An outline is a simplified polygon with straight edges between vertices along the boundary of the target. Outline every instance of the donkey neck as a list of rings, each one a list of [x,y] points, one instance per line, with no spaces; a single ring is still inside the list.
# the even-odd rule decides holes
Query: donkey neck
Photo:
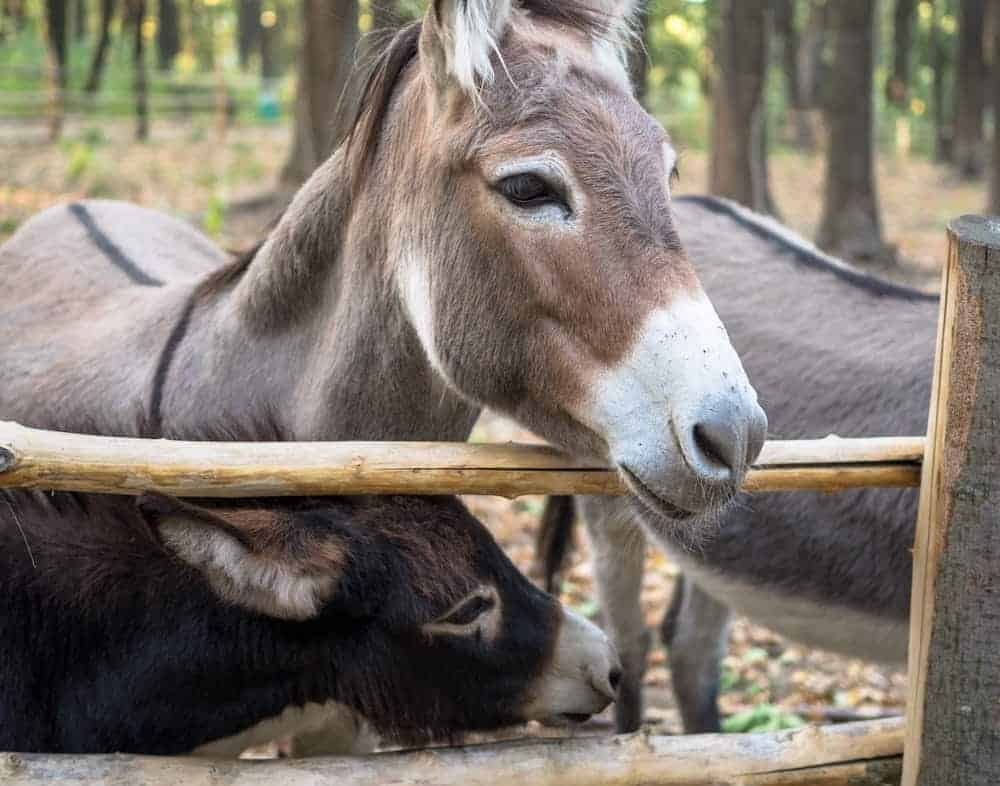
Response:
[[[471,430],[480,409],[456,393],[432,367],[404,312],[387,270],[385,233],[391,224],[390,218],[366,213],[363,227],[353,220],[342,155],[338,153],[325,163],[302,188],[252,261],[230,281],[204,288],[171,368],[163,400],[163,435],[179,438],[224,432],[224,436],[248,437],[246,430],[266,425],[267,437],[283,439],[332,439],[465,440]],[[191,395],[192,379],[203,395]]]

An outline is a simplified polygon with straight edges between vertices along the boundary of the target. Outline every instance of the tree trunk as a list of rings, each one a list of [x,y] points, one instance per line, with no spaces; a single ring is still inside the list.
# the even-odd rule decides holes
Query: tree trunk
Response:
[[[45,8],[46,22],[45,27],[49,53],[49,85],[48,136],[50,141],[55,141],[60,137],[64,121],[65,107],[65,91],[67,80],[67,13],[66,0],[46,0]]]
[[[984,163],[984,139],[983,130],[986,72],[983,42],[986,0],[961,0],[959,16],[957,61],[955,71],[955,100],[954,163],[960,176],[966,179],[972,179],[982,175]]]
[[[821,101],[821,86],[825,84],[826,67],[822,57],[828,40],[827,29],[828,5],[817,0],[811,0],[805,29],[798,46],[799,52],[797,60],[797,86],[800,109],[796,114],[796,143],[800,150],[811,152],[817,149],[817,108]]]
[[[177,5],[177,0],[159,0],[159,17],[157,31],[157,63],[159,71],[168,71],[172,69],[174,60],[179,53],[181,48],[179,11]]]
[[[916,0],[896,0],[894,11],[893,50],[893,67],[885,85],[885,93],[887,101],[901,108],[906,106],[909,93],[910,73],[910,59],[912,48],[914,14],[916,7]]]
[[[1000,233],[994,222],[978,216],[962,216],[948,226],[948,253],[942,279],[941,303],[922,481],[914,544],[908,659],[907,717],[902,782],[905,786],[994,786],[1000,782],[1000,625],[1000,447],[994,427],[1000,420]]]
[[[87,80],[84,89],[87,93],[93,94],[98,90],[103,74],[110,38],[110,26],[115,12],[115,0],[101,0],[101,16],[98,42],[91,63]]]
[[[797,110],[802,108],[802,99],[800,87],[800,73],[799,69],[800,43],[795,17],[795,0],[773,0],[773,6],[775,33],[781,42],[782,56],[782,66],[786,89],[787,101],[790,108]]]
[[[710,168],[710,193],[733,199],[755,210],[767,212],[771,201],[767,194],[766,159],[760,159],[764,118],[763,88],[766,74],[768,33],[767,0],[721,0],[717,51],[715,59],[719,67],[712,89],[713,123]]]
[[[88,15],[87,0],[75,0],[74,9],[74,39],[80,42],[86,38],[88,30]]]
[[[831,83],[826,105],[827,124],[829,132],[823,214],[816,242],[831,253],[865,265],[887,266],[893,262],[893,251],[885,245],[882,238],[874,168],[873,77],[875,6],[870,0],[838,0],[830,8],[834,49],[833,73],[838,77]]]
[[[954,156],[953,124],[950,113],[946,111],[945,100],[945,92],[947,61],[941,28],[941,19],[944,0],[932,0],[932,15],[929,36],[931,67],[933,72],[932,95],[933,113],[935,133],[935,160],[941,163],[952,163]]]
[[[239,0],[237,18],[237,45],[239,65],[242,70],[247,70],[252,54],[260,49],[261,33],[261,20],[262,4],[261,0]]]
[[[133,85],[136,113],[136,138],[141,141],[148,139],[149,131],[147,80],[146,75],[144,38],[142,32],[143,23],[146,13],[146,0],[129,0],[129,15],[133,33]]]
[[[53,62],[54,83],[61,89],[65,89],[67,82],[67,45],[68,41],[67,30],[68,17],[67,8],[67,0],[46,0],[45,8],[46,16],[46,28],[49,47]]]
[[[261,25],[260,34],[260,74],[263,81],[275,79],[281,75],[281,71],[277,56],[277,49],[282,23],[283,13],[275,10],[275,15],[268,25]]]
[[[630,80],[633,86],[634,93],[639,102],[645,104],[647,89],[647,76],[649,64],[649,59],[647,46],[649,21],[649,9],[647,4],[641,4],[636,20],[636,37],[629,50],[628,61]]]
[[[347,83],[359,37],[357,0],[301,0],[303,38],[299,61],[295,125],[292,150],[280,177],[286,185],[302,183],[332,151],[334,146],[333,131],[336,108]]]
[[[993,215],[1000,215],[1000,129],[997,122],[1000,117],[1000,0],[992,0],[991,5],[994,63],[991,75],[992,96],[994,119],[994,133],[993,133],[990,188],[987,212]]]

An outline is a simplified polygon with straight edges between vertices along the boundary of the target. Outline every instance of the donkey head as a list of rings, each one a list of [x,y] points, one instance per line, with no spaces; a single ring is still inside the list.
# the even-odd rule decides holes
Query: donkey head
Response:
[[[366,111],[348,148],[364,178],[390,189],[394,212],[386,211],[388,273],[404,313],[434,369],[463,397],[506,413],[564,449],[612,460],[631,490],[657,512],[676,520],[717,507],[733,496],[764,440],[767,421],[723,326],[703,292],[680,242],[671,211],[669,181],[677,157],[665,132],[633,97],[621,56],[625,8],[585,7],[572,0],[435,0],[422,22],[401,31],[387,49],[366,92]],[[362,188],[356,208],[381,213]]]
[[[309,684],[314,701],[335,701],[350,707],[383,733],[396,738],[440,736],[539,719],[586,716],[603,709],[613,699],[620,672],[618,658],[604,633],[532,585],[512,564],[483,525],[454,498],[362,498],[246,501],[204,501],[197,505],[157,495],[144,495],[138,503],[165,545],[204,577],[216,595],[238,608],[287,622],[274,626],[288,637],[279,648],[292,664],[287,673],[294,692]]]

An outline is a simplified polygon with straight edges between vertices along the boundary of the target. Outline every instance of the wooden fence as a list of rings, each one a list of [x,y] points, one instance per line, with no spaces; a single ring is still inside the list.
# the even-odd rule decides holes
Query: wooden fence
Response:
[[[951,223],[927,440],[918,437],[769,442],[745,484],[748,491],[815,490],[920,485],[910,638],[910,690],[906,723],[889,720],[757,735],[666,737],[647,734],[510,743],[343,758],[258,763],[124,756],[0,755],[0,781],[17,786],[41,784],[266,784],[364,786],[379,784],[618,786],[685,784],[692,786],[888,786],[998,786],[1000,775],[1000,222],[969,216]],[[93,437],[36,430],[0,423],[0,485],[133,494],[149,488],[186,496],[373,493],[621,494],[621,483],[608,468],[569,459],[548,447],[420,443],[199,443]]]

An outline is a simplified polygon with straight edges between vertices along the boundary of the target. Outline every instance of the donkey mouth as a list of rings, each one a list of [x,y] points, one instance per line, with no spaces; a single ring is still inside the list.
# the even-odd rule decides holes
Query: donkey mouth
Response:
[[[637,498],[655,513],[669,519],[679,521],[689,519],[698,515],[697,513],[684,509],[672,503],[655,493],[639,479],[640,478],[624,464],[618,464],[619,468],[623,475],[629,488]]]

